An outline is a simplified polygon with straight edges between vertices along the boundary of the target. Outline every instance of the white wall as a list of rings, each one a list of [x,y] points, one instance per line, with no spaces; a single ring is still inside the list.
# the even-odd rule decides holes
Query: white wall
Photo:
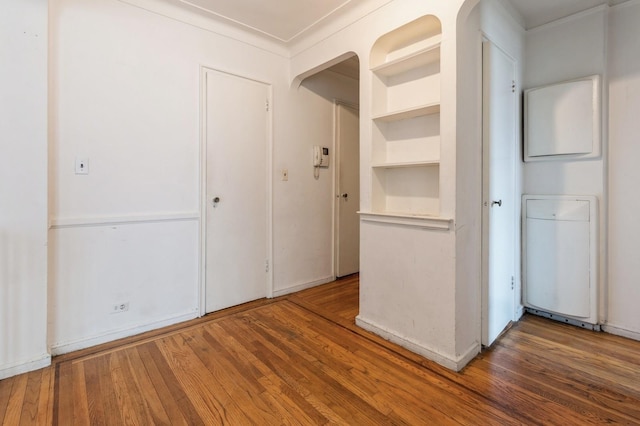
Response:
[[[52,282],[49,300],[51,347],[53,353],[64,353],[195,317],[198,312],[198,229],[197,222],[187,221],[147,222],[89,226],[75,226],[53,229],[50,233],[50,275]],[[114,304],[129,303],[129,311],[113,314]]]
[[[640,233],[634,213],[640,208],[637,198],[633,196],[639,176],[635,160],[640,154],[635,139],[639,129],[637,117],[640,110],[640,59],[632,53],[640,50],[640,31],[637,26],[640,16],[640,1],[632,0],[616,7],[595,9],[527,32],[526,83],[528,87],[594,74],[603,74],[603,157],[587,161],[530,163],[525,166],[525,191],[529,193],[553,193],[596,194],[600,200],[600,280],[601,288],[600,315],[604,322],[604,330],[640,340],[640,316],[635,302],[640,296],[637,283],[640,278],[637,243]]]
[[[457,281],[456,235],[457,227],[446,230],[423,229],[361,221],[361,299],[359,320],[360,324],[447,366],[456,369],[461,368],[479,349],[479,329],[472,324],[479,322],[479,311],[457,315],[456,297],[459,293],[464,306],[470,300],[477,300],[467,286],[475,286],[476,295],[479,291],[479,281]],[[370,50],[379,37],[421,16],[433,14],[441,20],[443,29],[441,63],[441,128],[440,198],[441,216],[458,221],[458,211],[456,191],[459,175],[456,167],[457,149],[456,119],[459,102],[457,88],[456,24],[458,12],[464,1],[449,2],[431,1],[397,0],[384,6],[355,23],[305,49],[296,52],[291,62],[291,78],[302,75],[328,61],[349,51],[356,52],[361,60],[361,84],[360,105],[361,187],[360,210],[371,211],[371,93]],[[471,323],[473,331],[467,331]]]
[[[267,82],[273,86],[273,291],[277,295],[333,279],[332,227],[333,169],[323,169],[319,180],[313,180],[312,145],[333,145],[333,98],[338,98],[357,104],[359,87],[355,80],[327,72],[293,88],[287,78],[287,60],[277,48],[273,53],[261,46],[233,39],[195,25],[170,18],[115,0],[52,0],[51,111],[52,124],[50,190],[51,215],[49,341],[55,353],[61,353],[198,316],[200,284],[199,243],[200,198],[200,67],[204,66]],[[89,157],[89,175],[75,175],[74,164],[77,157]],[[129,311],[112,315],[113,305],[129,301]],[[279,175],[285,167],[289,172],[289,181],[283,182]]]
[[[637,195],[640,170],[638,163],[640,156],[640,144],[637,139],[640,132],[640,57],[640,26],[640,1],[634,0],[611,9],[609,22],[608,67],[610,85],[609,92],[609,166],[608,170],[609,208],[609,217],[608,314],[606,330],[640,340],[640,311],[637,303],[640,298],[640,262],[640,249],[638,243],[640,239],[640,226],[637,220],[637,213],[640,209],[640,199]]]
[[[0,379],[49,364],[50,360],[46,345],[47,241],[47,0],[6,0],[0,3],[0,107]]]
[[[201,65],[275,84],[275,100],[284,99],[286,63],[282,57],[237,41],[144,10],[115,0],[56,0],[51,2],[51,108],[50,205],[51,221],[49,314],[50,342],[54,353],[62,353],[197,316],[199,312],[200,272],[199,258],[200,240],[200,79]],[[77,157],[89,157],[89,175],[75,175],[73,166]],[[113,304],[129,301],[129,311],[112,315]],[[276,124],[275,137],[277,141],[283,126]]]
[[[459,104],[456,122],[457,136],[456,169],[458,173],[456,181],[456,271],[456,322],[458,326],[459,342],[476,342],[479,346],[481,334],[481,286],[481,218],[482,176],[481,110],[481,41],[481,3],[472,9],[461,11],[458,17],[457,40],[457,53],[458,71],[457,78],[458,90],[465,95],[465,101]],[[460,356],[467,347],[461,346],[455,355]]]
[[[602,94],[603,104],[606,108],[606,70],[607,8],[603,6],[527,31],[526,37],[525,60],[525,78],[524,89],[557,82],[598,74],[603,77],[605,89]],[[606,316],[606,305],[603,291],[606,287],[606,218],[607,202],[604,177],[605,173],[607,138],[604,132],[603,137],[603,155],[597,158],[582,160],[545,161],[524,163],[524,193],[538,195],[595,195],[598,199],[600,242],[599,277],[601,293],[599,316],[602,321]],[[606,116],[602,118],[606,130]]]
[[[333,252],[333,226],[335,153],[334,140],[334,100],[340,100],[357,105],[359,98],[359,81],[328,70],[309,77],[299,86],[295,85],[288,91],[286,101],[292,108],[276,107],[275,113],[282,127],[281,137],[274,152],[274,255],[277,261],[274,272],[274,295],[276,296],[335,279]],[[314,145],[330,147],[330,168],[319,168],[319,179],[315,179],[312,164],[312,150]],[[280,174],[286,168],[289,174],[288,181],[282,181]]]

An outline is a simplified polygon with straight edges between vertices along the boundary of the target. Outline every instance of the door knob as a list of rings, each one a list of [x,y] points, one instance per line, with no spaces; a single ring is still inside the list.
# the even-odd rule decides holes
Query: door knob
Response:
[[[491,206],[498,205],[500,207],[502,204],[502,200],[497,200],[499,201],[493,201],[491,202]]]
[[[342,196],[341,197],[345,199],[349,198],[348,197],[348,193],[344,193],[340,195]]]
[[[220,201],[220,197],[216,197],[212,199],[213,207],[215,208]]]

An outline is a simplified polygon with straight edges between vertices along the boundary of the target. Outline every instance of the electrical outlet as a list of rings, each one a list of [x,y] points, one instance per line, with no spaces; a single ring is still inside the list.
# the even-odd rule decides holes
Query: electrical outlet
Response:
[[[129,302],[127,301],[128,302],[124,302],[118,303],[113,305],[112,309],[112,313],[120,313],[125,312],[129,310]]]

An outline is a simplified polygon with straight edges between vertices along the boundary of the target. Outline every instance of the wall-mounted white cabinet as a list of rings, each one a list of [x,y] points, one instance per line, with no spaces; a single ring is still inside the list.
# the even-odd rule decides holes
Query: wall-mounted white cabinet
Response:
[[[597,199],[593,196],[572,196],[524,195],[523,200],[523,255],[523,270],[524,280],[523,303],[527,307],[593,324],[598,324],[598,239],[597,224],[598,220]]]
[[[598,157],[600,153],[601,137],[600,75],[594,75],[588,77],[551,84],[526,90],[524,96],[525,124],[524,139],[524,161],[574,160]]]
[[[439,193],[440,159],[440,53],[441,29],[439,20],[432,16],[426,16],[410,23],[384,36],[377,41],[372,50],[370,67],[372,72],[372,210],[376,213],[400,214],[426,216],[438,216],[440,211]]]

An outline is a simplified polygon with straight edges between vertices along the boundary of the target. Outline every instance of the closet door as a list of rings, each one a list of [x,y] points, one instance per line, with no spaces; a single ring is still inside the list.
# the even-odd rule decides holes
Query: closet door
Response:
[[[268,175],[269,119],[268,103],[270,90],[268,85],[241,77],[215,71],[207,71],[205,75],[206,93],[204,125],[204,134],[206,145],[206,220],[205,311],[211,312],[267,296],[269,280],[269,216],[268,209],[269,179]]]
[[[337,197],[338,209],[337,217],[336,274],[339,278],[359,271],[359,244],[360,240],[358,211],[360,203],[359,190],[360,186],[359,171],[359,110],[337,103],[336,108],[336,148],[339,152]]]
[[[496,339],[514,318],[516,301],[514,288],[516,219],[515,214],[515,159],[517,115],[517,100],[515,90],[515,61],[491,42],[484,42],[483,47],[483,228],[483,297],[482,344],[488,346]]]

